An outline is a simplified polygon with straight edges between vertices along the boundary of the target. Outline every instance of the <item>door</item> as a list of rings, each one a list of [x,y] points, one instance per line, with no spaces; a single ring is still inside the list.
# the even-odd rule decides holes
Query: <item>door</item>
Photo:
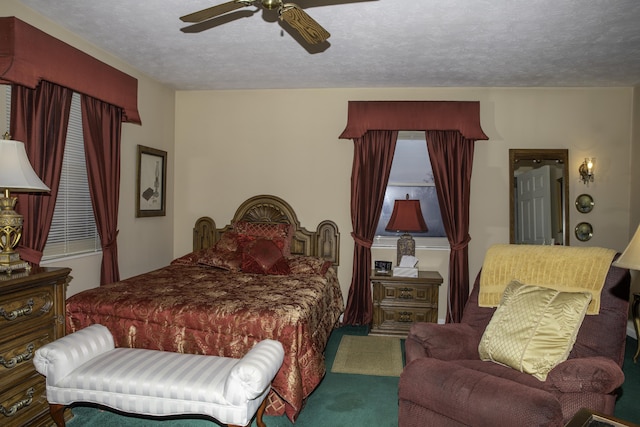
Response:
[[[516,203],[518,227],[518,235],[516,235],[516,243],[521,244],[552,244],[553,240],[552,230],[551,201],[551,179],[550,166],[546,165],[539,168],[520,174],[516,178]]]

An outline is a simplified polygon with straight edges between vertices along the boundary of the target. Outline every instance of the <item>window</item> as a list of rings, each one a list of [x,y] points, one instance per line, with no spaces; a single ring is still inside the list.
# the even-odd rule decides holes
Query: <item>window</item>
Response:
[[[60,182],[52,224],[43,253],[42,261],[101,251],[100,239],[96,227],[89,190],[85,157],[80,100],[80,94],[74,93],[72,101]],[[10,113],[11,87],[7,85],[7,117]]]
[[[433,244],[440,246],[440,239],[429,241],[421,238],[444,238],[446,235],[442,221],[433,174],[427,148],[424,132],[399,131],[394,157],[381,214],[376,233],[375,245],[395,245],[398,236],[398,232],[386,231],[385,228],[392,214],[395,199],[405,199],[408,193],[410,199],[417,199],[421,201],[421,209],[428,228],[428,232],[420,233],[411,233],[418,245],[423,246]]]

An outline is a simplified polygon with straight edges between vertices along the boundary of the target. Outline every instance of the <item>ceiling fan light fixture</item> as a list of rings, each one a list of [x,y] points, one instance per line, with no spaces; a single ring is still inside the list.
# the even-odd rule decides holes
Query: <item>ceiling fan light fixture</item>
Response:
[[[281,0],[262,0],[261,3],[264,8],[269,10],[273,10],[281,7],[283,4]]]

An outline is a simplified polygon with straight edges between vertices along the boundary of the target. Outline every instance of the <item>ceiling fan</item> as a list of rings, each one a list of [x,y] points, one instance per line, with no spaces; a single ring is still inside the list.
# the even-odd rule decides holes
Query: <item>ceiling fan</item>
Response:
[[[280,20],[284,21],[299,33],[308,44],[317,44],[325,41],[330,37],[330,33],[326,30],[297,5],[293,3],[285,3],[281,0],[233,0],[180,17],[181,21],[192,23],[199,23],[228,13],[241,8],[252,6],[261,7],[267,10],[272,10],[277,9]]]

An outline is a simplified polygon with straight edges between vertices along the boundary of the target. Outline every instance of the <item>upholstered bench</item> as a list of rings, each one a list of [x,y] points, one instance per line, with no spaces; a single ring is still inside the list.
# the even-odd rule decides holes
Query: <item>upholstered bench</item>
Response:
[[[64,426],[64,408],[77,401],[102,405],[128,413],[153,416],[161,416],[195,414],[208,416],[230,426],[249,426],[255,414],[258,426],[265,427],[262,417],[271,382],[283,362],[284,350],[279,341],[265,340],[258,342],[242,359],[201,355],[185,354],[143,349],[115,348],[113,337],[106,327],[95,324],[46,345],[37,350],[33,362],[37,371],[46,376],[46,392],[52,418],[58,426]]]

